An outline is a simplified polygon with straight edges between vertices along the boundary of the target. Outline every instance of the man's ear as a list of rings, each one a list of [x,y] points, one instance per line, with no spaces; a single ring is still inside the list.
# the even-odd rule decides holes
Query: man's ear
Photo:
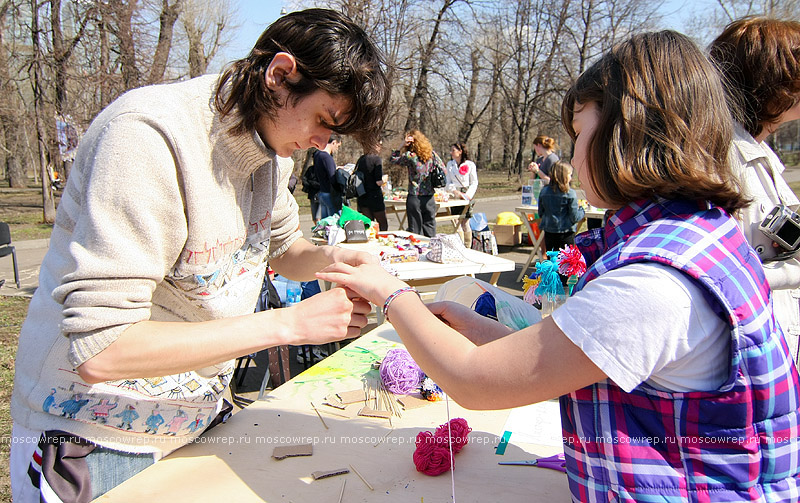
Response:
[[[297,69],[296,61],[294,56],[285,52],[279,52],[274,56],[265,73],[266,87],[272,91],[276,91],[282,87],[286,81],[294,83],[300,80],[300,75]]]

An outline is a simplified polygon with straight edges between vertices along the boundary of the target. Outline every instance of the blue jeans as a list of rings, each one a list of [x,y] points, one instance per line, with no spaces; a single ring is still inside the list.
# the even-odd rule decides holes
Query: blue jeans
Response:
[[[321,211],[321,219],[323,219],[336,214],[342,210],[342,200],[340,195],[335,193],[331,193],[319,192],[318,195],[319,203]]]
[[[322,208],[319,202],[318,194],[314,194],[313,196],[309,196],[310,205],[310,209],[312,218],[315,223],[321,219]]]
[[[139,454],[116,451],[98,446],[85,458],[90,476],[93,499],[99,497],[151,465],[155,463],[153,454]]]

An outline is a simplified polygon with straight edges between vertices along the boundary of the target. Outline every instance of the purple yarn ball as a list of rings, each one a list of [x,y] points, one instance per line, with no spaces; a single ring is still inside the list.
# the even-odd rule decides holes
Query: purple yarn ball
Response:
[[[406,349],[393,349],[388,351],[381,364],[379,372],[382,380],[387,389],[393,393],[398,394],[407,394],[418,389],[421,382],[424,376],[423,372],[415,362]]]

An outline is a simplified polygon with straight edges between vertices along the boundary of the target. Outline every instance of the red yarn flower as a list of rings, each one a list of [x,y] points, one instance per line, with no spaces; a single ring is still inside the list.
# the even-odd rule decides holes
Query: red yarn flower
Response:
[[[565,276],[580,276],[586,272],[586,263],[583,256],[575,245],[566,245],[564,248],[560,249],[557,258],[558,268],[558,272]]]
[[[444,443],[445,448],[448,448],[448,433],[452,444],[453,454],[458,453],[468,442],[467,436],[472,430],[468,425],[466,420],[462,418],[454,418],[449,423],[449,432],[448,429],[448,423],[440,425],[435,431],[434,436],[441,439]]]
[[[450,453],[448,448],[444,446],[430,431],[419,432],[416,438],[416,449],[413,455],[413,461],[418,471],[431,476],[439,475],[450,470]]]
[[[467,174],[469,170],[469,167],[465,162],[458,167],[459,173],[459,174],[463,176]]]

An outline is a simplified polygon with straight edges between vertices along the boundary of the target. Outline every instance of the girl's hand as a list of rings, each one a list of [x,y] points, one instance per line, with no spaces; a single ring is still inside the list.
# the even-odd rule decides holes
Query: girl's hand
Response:
[[[359,336],[362,328],[367,324],[367,315],[371,310],[370,304],[352,292],[342,288],[334,288],[308,298],[293,306],[282,309],[277,311],[289,316],[288,322],[294,341],[287,344],[296,345],[308,344],[317,345]]]
[[[330,254],[331,263],[342,262],[354,266],[358,266],[362,264],[374,263],[378,264],[378,258],[373,255],[366,252],[351,250],[346,248],[336,247],[331,247]]]
[[[348,288],[377,306],[382,306],[387,297],[400,288],[408,286],[407,284],[386,272],[377,261],[371,263],[367,263],[354,266],[344,263],[335,263],[325,268],[316,274],[317,278],[325,281],[329,281]]]
[[[472,342],[479,346],[505,336],[513,332],[510,328],[496,321],[478,314],[469,307],[455,302],[447,301],[443,302],[435,302],[427,305],[428,309],[435,315],[452,328],[463,335]]]
[[[528,170],[533,173],[537,174],[539,173],[538,164],[534,162],[531,162],[528,167]]]

